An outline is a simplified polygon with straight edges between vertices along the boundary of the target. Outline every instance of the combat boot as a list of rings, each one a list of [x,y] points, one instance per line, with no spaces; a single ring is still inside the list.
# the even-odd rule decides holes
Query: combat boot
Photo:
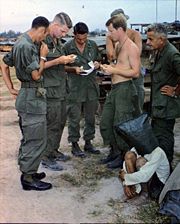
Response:
[[[107,157],[100,160],[100,164],[106,164],[116,159],[118,155],[119,154],[115,153],[115,151],[112,145],[110,147],[109,155],[108,153]]]
[[[57,161],[61,161],[65,162],[71,159],[72,158],[68,155],[66,155],[59,151],[55,151],[54,156],[55,160]]]
[[[33,178],[33,175],[22,174],[20,179],[21,179],[22,188],[25,190],[32,190],[41,191],[48,190],[52,188],[52,184],[50,183],[44,182],[39,180],[35,178]]]
[[[47,159],[43,159],[42,162],[41,161],[43,167],[49,169],[53,171],[62,171],[63,169],[64,168],[53,159],[49,158],[45,158]]]
[[[87,140],[86,142],[85,140],[84,151],[94,154],[100,154],[100,151],[95,149],[92,144],[90,140]]]
[[[119,154],[114,160],[108,163],[107,162],[107,167],[113,169],[118,168],[122,168],[123,166],[123,160],[121,155]]]
[[[86,155],[80,148],[77,142],[72,142],[72,151],[71,151],[74,156],[84,158],[86,157]]]
[[[36,173],[32,174],[33,179],[35,179],[40,180],[45,178],[46,176],[47,175],[43,172],[39,173]]]

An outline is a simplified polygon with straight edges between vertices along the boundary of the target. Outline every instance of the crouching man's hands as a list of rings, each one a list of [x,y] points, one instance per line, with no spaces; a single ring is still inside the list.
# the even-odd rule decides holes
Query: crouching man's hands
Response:
[[[124,185],[124,191],[125,195],[129,198],[132,198],[136,196],[137,195],[135,186],[128,186]]]
[[[134,185],[130,186],[128,186],[124,184],[125,176],[126,172],[122,169],[123,170],[120,170],[119,174],[119,178],[120,178],[122,182],[123,180],[123,186],[125,195],[130,199],[131,198],[135,197],[137,195],[135,186]]]

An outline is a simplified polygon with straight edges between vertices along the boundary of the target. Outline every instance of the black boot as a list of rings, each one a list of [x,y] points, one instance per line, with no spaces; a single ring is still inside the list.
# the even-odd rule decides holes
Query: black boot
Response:
[[[74,156],[83,158],[86,157],[85,153],[81,150],[77,142],[72,142],[72,151],[71,151]]]
[[[107,164],[107,167],[113,169],[118,168],[122,168],[123,166],[123,160],[121,155],[119,154],[115,159]]]
[[[54,152],[55,161],[56,160],[57,161],[61,161],[65,162],[69,160],[70,160],[71,157],[68,155],[66,155],[61,152],[57,150]]]
[[[95,149],[92,144],[90,140],[87,140],[86,142],[85,140],[84,151],[86,151],[93,154],[100,154],[100,151]]]
[[[39,180],[35,178],[33,178],[33,175],[28,175],[22,174],[20,180],[21,178],[21,183],[24,190],[31,190],[42,191],[47,190],[52,188],[52,184],[50,183],[44,182]],[[25,177],[28,176],[27,178]]]
[[[63,168],[55,159],[51,158],[43,158],[41,162],[43,167],[49,169],[53,171],[62,171],[63,169]]]
[[[107,157],[103,159],[100,160],[100,164],[106,164],[116,159],[116,158],[119,154],[116,153],[112,145],[110,145],[110,151]]]
[[[31,175],[33,180],[34,179],[40,180],[45,178],[46,176],[45,172],[40,172],[42,173],[35,173]],[[25,175],[21,175],[21,183],[23,180],[23,176]]]
[[[32,174],[33,179],[35,179],[40,180],[45,178],[46,176],[45,172],[40,172],[42,173],[36,173]]]

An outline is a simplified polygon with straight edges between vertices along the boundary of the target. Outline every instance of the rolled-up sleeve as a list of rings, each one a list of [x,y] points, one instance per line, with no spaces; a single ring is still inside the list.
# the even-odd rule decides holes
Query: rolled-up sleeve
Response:
[[[40,66],[37,61],[34,61],[26,67],[26,72],[29,74],[33,73],[32,72],[32,71],[37,70],[41,67]]]
[[[21,62],[22,64],[25,68],[25,70],[27,74],[31,74],[32,72],[33,71],[38,70],[40,67],[39,62],[39,58],[38,54],[37,49],[33,47],[32,49],[30,46],[28,46],[24,45],[23,48],[23,54],[21,54]]]
[[[9,66],[12,67],[14,66],[13,55],[13,51],[12,51],[8,53],[3,57],[3,62]]]

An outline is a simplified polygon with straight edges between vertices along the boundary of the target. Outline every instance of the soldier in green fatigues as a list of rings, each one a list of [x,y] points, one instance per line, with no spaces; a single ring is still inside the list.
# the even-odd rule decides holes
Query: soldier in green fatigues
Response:
[[[60,40],[61,37],[64,37],[72,26],[71,20],[67,14],[63,12],[57,14],[52,22],[49,27],[50,32],[48,36],[46,37],[45,42],[48,46],[49,52],[47,56],[47,62],[45,62],[45,69],[43,73],[44,77],[44,86],[47,92],[47,145],[45,153],[42,161],[42,165],[46,168],[56,171],[62,170],[64,168],[56,161],[65,161],[69,159],[69,156],[63,154],[62,152],[58,151],[60,145],[60,141],[66,121],[66,100],[67,90],[66,83],[67,83],[65,70],[64,65],[67,63],[72,63],[74,60],[74,55],[65,56],[62,48],[62,44]]]
[[[19,157],[18,162],[22,173],[21,178],[21,183],[24,190],[46,190],[51,188],[52,184],[41,181],[41,179],[45,177],[45,173],[37,173],[38,168],[43,154],[46,147],[47,130],[46,123],[46,92],[43,86],[42,72],[44,68],[44,60],[48,52],[47,44],[42,43],[39,53],[38,48],[35,42],[41,42],[47,34],[49,22],[45,17],[38,17],[33,20],[31,29],[20,38],[13,47],[12,51],[3,58],[4,64],[2,65],[3,77],[6,84],[11,94],[17,96],[16,103],[16,109],[18,112],[20,128],[23,136],[19,150]],[[17,78],[21,81],[21,88],[19,92],[14,88],[10,76],[9,66],[15,66]],[[40,58],[38,57],[40,52]]]
[[[147,44],[151,46],[152,49],[156,50],[156,55],[154,63],[151,70],[152,83],[151,96],[151,106],[152,126],[154,133],[157,138],[159,142],[159,146],[164,150],[170,163],[171,163],[173,159],[174,145],[174,135],[173,131],[176,118],[180,117],[180,84],[180,54],[178,50],[167,40],[167,31],[165,27],[161,24],[152,24],[147,29]]]
[[[107,164],[108,168],[117,168],[122,166],[123,158],[123,154],[131,148],[125,143],[121,137],[117,135],[114,129],[114,125],[131,119],[140,114],[140,108],[138,102],[137,92],[134,84],[131,78],[136,78],[139,76],[140,68],[140,52],[136,44],[131,41],[126,32],[127,26],[126,21],[123,16],[116,16],[108,20],[106,24],[108,28],[108,33],[113,41],[118,43],[116,46],[118,50],[117,59],[117,63],[112,65],[101,65],[101,69],[107,74],[111,75],[112,83],[112,88],[109,94],[106,99],[105,104],[103,108],[102,116],[100,126],[100,131],[104,141],[104,145],[109,145],[111,148],[109,156],[105,160],[109,160]],[[101,162],[104,163],[104,160]]]
[[[99,63],[96,61],[100,60],[100,57],[97,46],[95,42],[87,39],[88,32],[88,28],[86,24],[79,22],[74,27],[74,38],[64,45],[64,49],[66,54],[74,54],[77,56],[74,63],[66,67],[68,74],[68,86],[69,90],[67,110],[68,118],[68,133],[69,131],[68,141],[72,143],[72,151],[73,155],[81,157],[85,157],[85,153],[79,147],[78,143],[80,136],[80,123],[82,108],[84,113],[85,122],[85,126],[83,136],[85,143],[84,150],[88,152],[96,154],[100,153],[100,151],[95,149],[90,141],[94,138],[95,132],[95,114],[98,106],[99,90],[98,84],[96,82],[96,73],[95,69],[99,67]],[[96,67],[88,74],[82,71],[91,69],[91,64],[89,65],[88,63],[92,63],[92,67]]]

